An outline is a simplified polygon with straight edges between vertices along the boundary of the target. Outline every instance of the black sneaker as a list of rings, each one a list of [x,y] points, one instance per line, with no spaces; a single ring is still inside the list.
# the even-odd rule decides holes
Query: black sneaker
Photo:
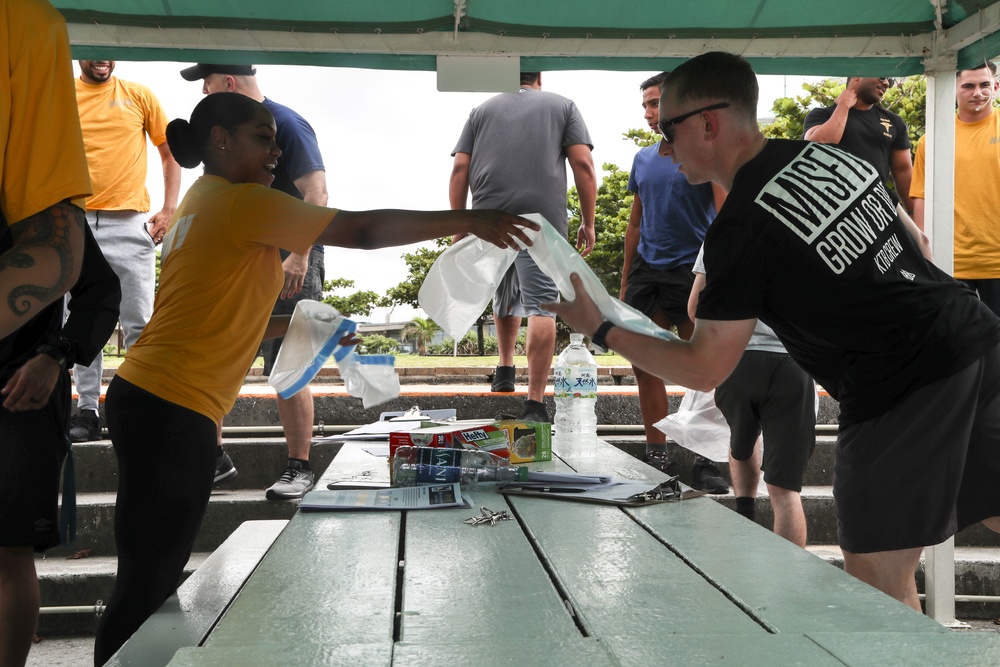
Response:
[[[692,481],[691,486],[695,489],[705,491],[710,494],[725,494],[729,492],[729,488],[718,467],[711,461],[703,457],[697,457],[692,469]]]
[[[669,460],[667,451],[665,447],[662,450],[658,448],[647,447],[645,454],[645,463],[670,476],[677,476],[677,469],[675,464]]]
[[[71,441],[76,443],[83,442],[96,441],[101,439],[101,429],[99,415],[95,412],[87,410],[78,415],[71,417],[69,434]]]
[[[237,477],[238,472],[230,458],[224,450],[220,448],[217,460],[213,485],[217,485],[229,481]]]
[[[544,403],[528,399],[525,402],[525,407],[522,419],[526,421],[549,423],[553,423]]]
[[[492,392],[510,393],[515,391],[515,380],[516,370],[514,366],[496,366],[494,374],[494,378],[490,388]]]

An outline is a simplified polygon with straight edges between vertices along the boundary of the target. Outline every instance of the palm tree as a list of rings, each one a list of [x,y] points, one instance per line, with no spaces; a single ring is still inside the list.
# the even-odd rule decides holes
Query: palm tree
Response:
[[[416,317],[403,329],[403,334],[405,338],[414,340],[417,346],[418,354],[422,355],[426,354],[426,347],[441,328],[432,320],[428,318]]]

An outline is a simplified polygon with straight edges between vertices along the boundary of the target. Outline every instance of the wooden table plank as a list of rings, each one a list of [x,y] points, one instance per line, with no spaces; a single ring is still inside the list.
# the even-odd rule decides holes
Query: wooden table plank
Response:
[[[602,642],[593,638],[575,637],[534,640],[514,636],[505,639],[508,650],[503,651],[471,641],[443,644],[422,642],[418,644],[401,642],[396,645],[393,665],[401,667],[440,667],[447,665],[486,667],[610,667],[628,664],[619,662]],[[653,664],[668,664],[661,660]]]
[[[411,644],[438,641],[453,634],[465,638],[473,645],[509,641],[513,638],[552,641],[581,635],[555,587],[538,559],[532,546],[516,521],[504,521],[495,525],[465,526],[462,519],[479,513],[479,505],[494,511],[509,509],[503,497],[490,490],[469,492],[476,509],[417,511],[407,512],[402,627],[401,639]]]
[[[669,645],[665,647],[649,642],[617,642],[614,647],[616,657],[622,665],[667,665],[685,667],[841,667],[845,664],[805,636],[792,634],[782,634],[776,635],[761,633],[756,635],[695,634],[673,635],[669,637]],[[867,667],[878,665],[896,665],[900,663],[890,662],[866,662]],[[647,628],[652,635],[658,630]]]
[[[186,648],[177,652],[168,667],[359,667],[390,667],[392,663],[392,642],[374,644],[357,644],[345,643],[322,646],[311,644],[300,644],[289,640],[285,645],[270,646],[214,647]]]
[[[949,631],[932,620],[753,523],[708,498],[702,497],[671,504],[631,509],[627,511],[706,576],[776,631],[800,634],[819,628],[829,631],[902,631],[944,633]],[[610,445],[604,445],[599,459],[570,460],[570,464],[586,473],[604,469],[622,469],[628,474],[639,474],[635,468],[645,465]]]
[[[947,665],[951,667],[994,667],[1000,663],[1000,635],[990,632],[949,632],[942,635],[931,633],[893,632],[865,633],[861,632],[837,633],[809,632],[808,637],[845,664],[860,667],[875,665]]]

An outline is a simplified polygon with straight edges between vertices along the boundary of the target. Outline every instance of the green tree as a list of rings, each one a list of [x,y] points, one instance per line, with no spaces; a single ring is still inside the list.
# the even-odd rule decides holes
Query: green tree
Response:
[[[802,139],[804,132],[804,120],[810,109],[817,107],[833,106],[836,98],[845,88],[845,82],[832,79],[826,79],[815,83],[805,82],[802,87],[806,94],[795,97],[782,97],[774,101],[772,111],[775,116],[774,121],[762,128],[763,133],[770,138]],[[901,116],[906,123],[914,152],[917,141],[925,133],[926,119],[926,80],[924,75],[916,75],[898,80],[896,85],[889,89],[883,97],[881,105],[891,111]]]
[[[336,278],[324,282],[324,291],[323,302],[334,307],[345,317],[362,316],[369,316],[374,308],[388,305],[383,297],[373,291],[363,291],[353,292],[346,295],[334,295],[333,291],[353,288],[356,283],[352,280],[341,278]]]
[[[411,322],[404,327],[403,333],[405,337],[414,340],[417,346],[418,354],[423,355],[427,354],[427,346],[431,341],[436,333],[442,329],[430,318],[415,317]]]
[[[394,353],[399,349],[400,342],[379,334],[371,334],[365,336],[360,346],[359,352],[363,354],[389,354]]]
[[[598,188],[595,211],[595,229],[596,239],[594,249],[585,260],[611,295],[617,295],[620,289],[624,256],[624,241],[633,195],[627,191],[629,172],[619,169],[617,165],[606,163],[602,166],[605,173]],[[574,246],[581,221],[579,196],[575,186],[569,190],[568,203],[570,214],[568,239]]]

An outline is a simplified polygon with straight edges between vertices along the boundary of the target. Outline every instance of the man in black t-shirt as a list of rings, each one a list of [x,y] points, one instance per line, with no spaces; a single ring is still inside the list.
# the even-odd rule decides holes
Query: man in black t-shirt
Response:
[[[889,78],[848,77],[845,90],[836,98],[834,106],[812,109],[804,120],[805,140],[835,145],[868,161],[876,168],[883,183],[888,186],[891,178],[895,188],[895,196],[909,214],[913,212],[909,192],[912,175],[912,159],[906,122],[901,117],[879,105],[884,94],[893,81]]]
[[[757,81],[749,63],[739,56],[717,52],[700,55],[674,70],[664,83],[659,127],[673,159],[691,183],[713,182],[730,193],[705,239],[706,286],[700,298],[694,332],[689,341],[653,338],[606,323],[577,276],[573,279],[576,301],[545,305],[575,328],[662,378],[690,388],[708,391],[723,382],[737,365],[758,319],[772,328],[795,361],[842,404],[833,485],[846,571],[919,610],[914,574],[923,547],[939,543],[968,525],[981,522],[1000,533],[1000,323],[966,286],[941,271],[922,255],[913,223],[896,215],[896,205],[871,164],[836,147],[811,142],[765,139],[756,121]],[[926,406],[948,406],[946,410],[929,410]]]

